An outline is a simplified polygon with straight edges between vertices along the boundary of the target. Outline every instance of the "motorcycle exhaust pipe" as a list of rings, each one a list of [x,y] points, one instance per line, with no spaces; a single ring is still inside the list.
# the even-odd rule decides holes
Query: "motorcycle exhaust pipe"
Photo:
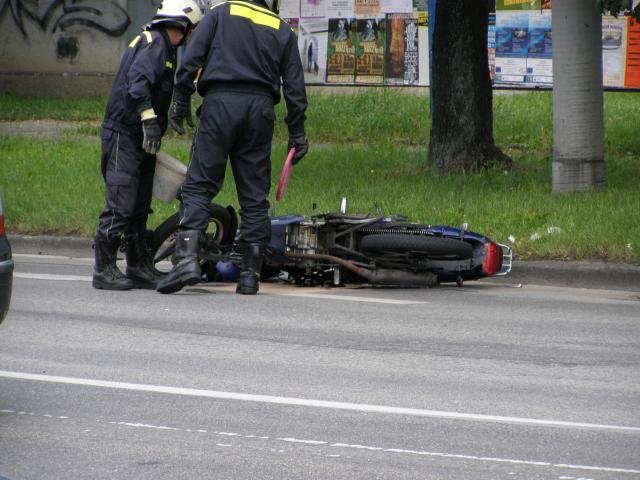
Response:
[[[290,258],[307,259],[319,261],[324,261],[337,264],[349,270],[365,279],[373,284],[384,284],[388,285],[433,287],[438,284],[438,276],[430,271],[423,274],[417,274],[400,270],[386,269],[379,269],[373,270],[357,266],[352,262],[331,255],[321,254],[310,254],[287,252],[286,256]]]

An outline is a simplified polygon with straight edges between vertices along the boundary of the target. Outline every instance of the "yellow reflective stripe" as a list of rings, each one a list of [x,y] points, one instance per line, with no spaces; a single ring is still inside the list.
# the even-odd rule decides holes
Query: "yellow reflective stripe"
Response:
[[[143,121],[154,118],[158,118],[152,107],[141,112],[141,120]]]
[[[165,64],[166,67],[170,69],[173,69],[173,63],[170,61],[166,61]]]
[[[249,4],[248,6],[246,1],[243,1],[231,0],[225,3],[232,5],[234,4],[239,5],[256,10],[261,11],[273,17],[275,17],[279,18],[272,11],[268,9],[252,3],[249,7]]]
[[[234,16],[238,16],[246,18],[256,24],[266,26],[278,30],[280,26],[280,19],[253,9],[243,6],[235,4],[230,4],[230,14]]]
[[[129,48],[132,48],[137,44],[141,37],[139,35],[135,37],[129,45]]]
[[[144,31],[143,34],[144,34],[146,38],[148,43],[152,43],[153,40],[151,32],[147,31]]]

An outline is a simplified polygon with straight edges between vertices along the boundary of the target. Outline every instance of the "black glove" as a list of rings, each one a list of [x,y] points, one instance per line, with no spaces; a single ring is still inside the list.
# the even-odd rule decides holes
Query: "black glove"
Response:
[[[150,154],[156,154],[160,149],[162,133],[157,117],[155,117],[142,121],[143,135],[143,140],[142,147],[144,151]]]
[[[295,153],[292,162],[295,166],[306,154],[308,152],[309,144],[307,137],[303,134],[292,136],[289,137],[287,150],[288,152],[291,148],[295,148]]]
[[[183,126],[183,120],[185,120],[190,127],[194,127],[191,111],[191,97],[174,91],[173,101],[169,113],[169,122],[173,129],[180,135],[184,134],[185,130]]]

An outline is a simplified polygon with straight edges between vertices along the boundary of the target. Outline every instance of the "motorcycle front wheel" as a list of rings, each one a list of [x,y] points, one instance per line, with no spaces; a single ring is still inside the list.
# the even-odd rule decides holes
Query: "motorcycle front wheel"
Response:
[[[473,246],[464,241],[456,239],[443,237],[422,235],[386,234],[371,234],[363,237],[359,246],[363,252],[372,254],[388,252],[391,253],[401,253],[416,252],[424,254],[431,258],[464,259],[471,258],[473,251]]]
[[[179,211],[161,223],[153,232],[153,236],[150,247],[151,248],[152,268],[160,275],[168,273],[176,263],[175,256],[175,246],[176,234],[179,229]],[[213,203],[209,205],[209,224],[205,233],[209,240],[219,245],[230,245],[234,240],[237,228],[237,219],[236,214],[232,207],[226,207]],[[201,267],[204,273],[208,267],[208,261],[202,260]]]

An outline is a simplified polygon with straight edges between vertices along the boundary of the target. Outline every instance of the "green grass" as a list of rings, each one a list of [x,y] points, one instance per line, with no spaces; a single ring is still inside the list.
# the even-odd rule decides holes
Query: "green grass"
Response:
[[[337,211],[341,197],[348,196],[350,212],[400,213],[417,222],[454,224],[469,223],[471,229],[484,233],[501,242],[513,244],[518,258],[587,259],[640,263],[640,187],[640,137],[635,130],[640,122],[640,97],[631,93],[606,93],[605,100],[607,187],[602,191],[557,195],[551,194],[552,105],[550,92],[495,96],[495,141],[515,159],[514,168],[508,172],[492,170],[467,174],[440,175],[425,167],[429,131],[428,98],[380,91],[349,95],[311,95],[307,127],[312,146],[309,155],[296,167],[286,196],[276,207],[276,213],[311,213],[314,203],[318,211]],[[0,137],[0,190],[4,191],[8,231],[14,232],[92,235],[103,203],[103,184],[99,169],[100,147],[96,136],[105,99],[89,99],[70,102],[27,99],[0,94],[0,120],[51,118],[67,120],[65,109],[81,127],[58,138],[38,139],[10,136]],[[285,152],[286,130],[283,119],[287,111],[280,104],[273,152],[272,199]],[[163,150],[186,163],[190,140],[171,134],[163,141]],[[154,200],[150,226],[155,226],[178,207]],[[216,202],[237,206],[231,171]]]

